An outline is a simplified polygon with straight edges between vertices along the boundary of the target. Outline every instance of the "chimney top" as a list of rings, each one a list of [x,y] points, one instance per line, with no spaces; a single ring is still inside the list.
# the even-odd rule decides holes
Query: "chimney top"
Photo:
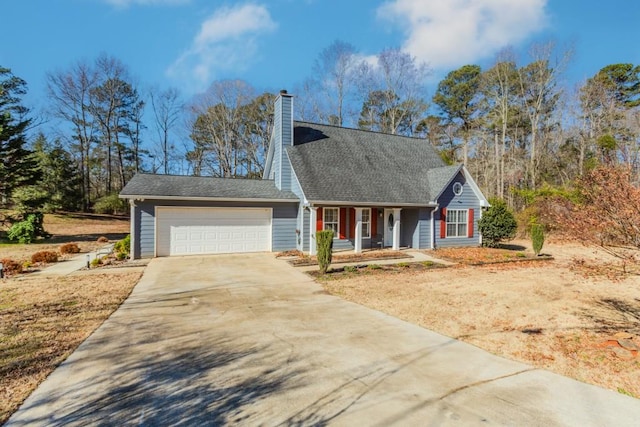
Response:
[[[280,92],[280,94],[286,94],[288,93],[286,89],[281,89]]]

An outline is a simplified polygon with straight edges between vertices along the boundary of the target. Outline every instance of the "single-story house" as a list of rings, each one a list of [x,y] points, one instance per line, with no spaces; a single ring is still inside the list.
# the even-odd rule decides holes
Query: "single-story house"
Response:
[[[120,193],[120,197],[129,200],[131,212],[131,250],[134,258],[178,255],[297,250],[312,254],[316,251],[315,231],[328,229],[334,232],[334,249],[350,249],[358,253],[364,249],[380,247],[430,249],[449,246],[477,246],[482,243],[477,224],[488,202],[464,165],[446,166],[427,140],[293,120],[293,97],[284,91],[275,100],[275,119],[263,179],[259,180],[144,174],[136,174]]]

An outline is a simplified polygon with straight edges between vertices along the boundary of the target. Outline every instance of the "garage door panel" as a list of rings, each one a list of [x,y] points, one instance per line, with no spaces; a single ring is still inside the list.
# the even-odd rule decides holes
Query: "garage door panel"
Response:
[[[270,251],[271,217],[271,209],[239,208],[158,208],[156,219],[157,235],[157,256],[174,255],[184,255]]]

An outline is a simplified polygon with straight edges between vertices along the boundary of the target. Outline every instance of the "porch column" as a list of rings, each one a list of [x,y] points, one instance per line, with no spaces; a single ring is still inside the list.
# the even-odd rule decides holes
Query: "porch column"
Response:
[[[401,208],[394,208],[393,211],[394,222],[393,227],[393,231],[392,250],[398,251],[400,247],[400,214]]]
[[[363,208],[355,207],[355,231],[354,252],[359,255],[362,251],[362,214]]]
[[[317,211],[317,207],[310,207],[309,238],[309,255],[316,255],[316,249],[317,243],[316,244]]]

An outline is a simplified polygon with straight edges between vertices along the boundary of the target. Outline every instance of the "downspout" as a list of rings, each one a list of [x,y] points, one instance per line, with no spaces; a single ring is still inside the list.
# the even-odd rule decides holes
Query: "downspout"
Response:
[[[139,254],[137,254],[135,230],[136,209],[135,200],[133,199],[129,199],[130,209],[130,258],[135,259],[139,258]]]

